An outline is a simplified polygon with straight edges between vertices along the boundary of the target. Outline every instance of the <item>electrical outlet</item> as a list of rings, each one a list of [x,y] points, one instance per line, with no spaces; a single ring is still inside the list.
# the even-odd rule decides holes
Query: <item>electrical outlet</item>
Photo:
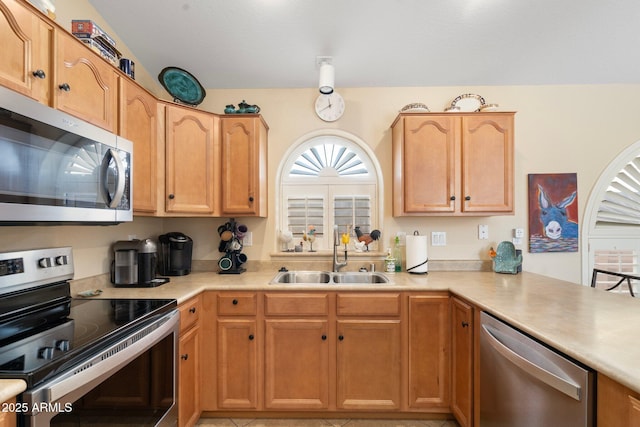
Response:
[[[524,229],[522,228],[516,228],[512,231],[514,232],[514,237],[517,238],[523,238],[524,236]]]
[[[432,246],[446,246],[446,232],[432,232],[431,234],[431,238]]]
[[[478,239],[483,240],[485,240],[489,238],[488,235],[488,225],[479,225],[478,228]]]
[[[400,238],[399,239],[400,246],[405,246],[406,244],[406,232],[402,231],[398,231],[397,233],[396,231],[396,236]],[[395,242],[395,239],[394,240]]]
[[[248,247],[252,246],[252,233],[251,231],[247,231],[244,235],[242,240],[243,246]]]

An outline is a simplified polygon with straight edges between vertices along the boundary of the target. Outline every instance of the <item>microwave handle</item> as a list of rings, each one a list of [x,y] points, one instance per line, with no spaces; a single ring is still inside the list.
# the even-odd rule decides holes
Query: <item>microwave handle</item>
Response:
[[[109,149],[103,158],[102,167],[102,188],[103,196],[109,208],[116,208],[119,204],[124,194],[125,184],[125,174],[126,172],[123,164],[116,150],[114,149]],[[110,160],[113,158],[117,173],[116,180],[116,188],[112,197],[107,186],[107,176]]]

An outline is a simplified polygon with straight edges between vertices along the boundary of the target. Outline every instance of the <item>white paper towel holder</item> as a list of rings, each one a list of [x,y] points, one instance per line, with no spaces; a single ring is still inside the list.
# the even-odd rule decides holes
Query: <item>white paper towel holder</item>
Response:
[[[425,260],[415,265],[406,268],[406,272],[413,274],[428,274],[428,272],[427,271],[415,272],[410,270],[412,270],[416,269],[428,263],[428,256]],[[419,233],[416,229],[413,234],[415,236],[419,236]]]

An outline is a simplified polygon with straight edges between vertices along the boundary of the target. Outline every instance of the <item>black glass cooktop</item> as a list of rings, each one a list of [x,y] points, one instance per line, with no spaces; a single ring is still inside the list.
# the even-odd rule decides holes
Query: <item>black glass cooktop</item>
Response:
[[[32,330],[27,334],[15,334],[15,340],[4,339],[0,348],[0,378],[15,378],[24,379],[30,387],[54,375],[120,339],[135,329],[143,326],[177,307],[176,300],[144,299],[71,299],[68,316],[55,320],[48,320],[46,325]]]

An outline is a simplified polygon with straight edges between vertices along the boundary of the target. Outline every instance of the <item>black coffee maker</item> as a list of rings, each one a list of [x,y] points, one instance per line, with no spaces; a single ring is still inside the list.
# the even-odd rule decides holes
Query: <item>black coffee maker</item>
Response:
[[[191,238],[179,232],[170,232],[159,236],[159,271],[161,275],[176,276],[188,275],[191,271],[191,267],[193,243]]]

